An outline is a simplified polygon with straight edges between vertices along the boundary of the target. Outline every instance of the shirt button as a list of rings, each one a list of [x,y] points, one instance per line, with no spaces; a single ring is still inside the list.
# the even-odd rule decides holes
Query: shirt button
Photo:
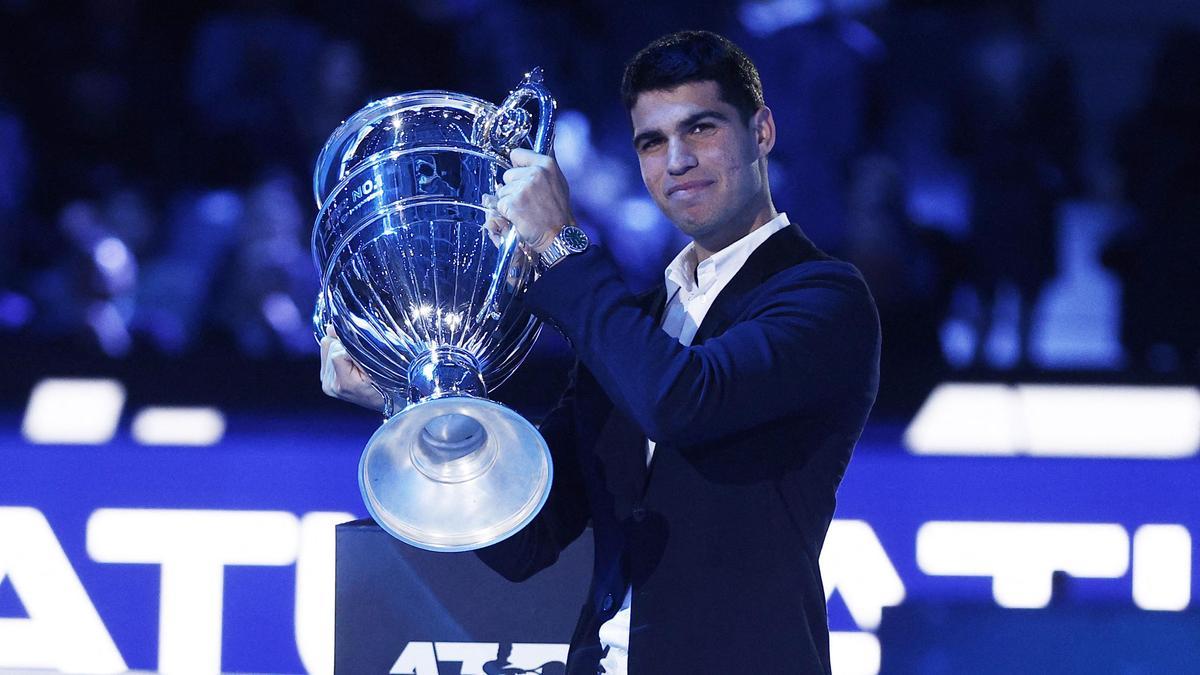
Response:
[[[613,607],[614,603],[614,596],[610,593],[605,596],[602,602],[602,611],[607,612]]]
[[[632,516],[634,521],[639,523],[644,521],[647,515],[647,510],[643,507],[637,507],[632,510]]]

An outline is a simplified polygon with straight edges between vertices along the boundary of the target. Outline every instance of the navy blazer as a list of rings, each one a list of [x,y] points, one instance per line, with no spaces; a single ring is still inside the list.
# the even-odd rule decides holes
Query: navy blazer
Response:
[[[555,476],[546,507],[526,528],[507,540],[478,552],[479,558],[511,580],[521,580],[548,566],[591,523],[595,550],[593,577],[571,644],[567,672],[593,674],[602,655],[597,629],[619,609],[628,583],[633,589],[629,666],[634,675],[682,672],[830,673],[828,631],[819,556],[834,510],[836,490],[875,398],[878,383],[879,325],[874,302],[858,270],[821,252],[793,224],[772,235],[751,256],[711,306],[689,348],[659,328],[666,290],[640,297],[632,296],[606,252],[596,247],[558,263],[531,287],[526,299],[535,314],[558,328],[572,343],[579,361],[570,389],[540,427],[554,454]],[[657,443],[651,466],[646,467],[646,437]]]

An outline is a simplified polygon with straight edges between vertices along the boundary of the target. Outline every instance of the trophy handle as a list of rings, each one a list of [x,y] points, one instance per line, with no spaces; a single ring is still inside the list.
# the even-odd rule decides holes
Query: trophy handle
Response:
[[[535,67],[524,79],[510,98],[518,94],[523,94],[536,100],[538,105],[538,126],[532,142],[532,149],[539,154],[547,154],[552,150],[554,134],[554,122],[556,103],[554,99],[542,83],[543,79],[543,73],[541,67]]]
[[[534,67],[495,111],[478,119],[473,132],[474,143],[502,154],[507,154],[534,131],[531,142],[532,150],[540,154],[549,154],[553,145],[556,102],[543,83],[543,73],[541,67]],[[499,319],[497,300],[504,285],[510,282],[508,276],[515,257],[521,247],[516,229],[512,228],[501,242],[499,259],[486,297],[477,317],[480,322],[487,317]],[[536,102],[538,110],[536,131],[526,107],[531,101]]]
[[[542,83],[543,75],[540,66],[529,72],[498,108],[491,113],[480,117],[473,131],[473,140],[476,145],[506,155],[533,132],[531,142],[532,150],[540,154],[547,154],[553,146],[554,119],[556,104],[554,99]],[[531,101],[537,104],[536,130],[527,107]]]

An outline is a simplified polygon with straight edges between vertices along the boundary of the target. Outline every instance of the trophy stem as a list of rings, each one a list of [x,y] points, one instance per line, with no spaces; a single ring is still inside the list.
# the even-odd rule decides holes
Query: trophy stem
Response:
[[[496,442],[489,442],[488,435],[482,424],[469,414],[452,414],[436,416],[422,428],[411,449],[411,458],[415,468],[430,479],[442,483],[459,483],[469,481],[482,475],[494,465],[497,457]]]
[[[430,479],[445,483],[466,481],[477,477],[488,470],[496,460],[495,443],[490,443],[485,428],[471,414],[447,414],[435,417],[425,424],[412,446],[411,455],[414,467]],[[454,346],[440,346],[412,360],[408,370],[410,410],[426,401],[451,397],[485,398],[487,393],[478,361],[470,352]]]
[[[477,359],[469,352],[461,348],[450,346],[440,346],[413,359],[408,368],[409,400],[412,405],[428,399],[449,396],[469,396],[485,398],[488,393],[482,375],[482,369]]]

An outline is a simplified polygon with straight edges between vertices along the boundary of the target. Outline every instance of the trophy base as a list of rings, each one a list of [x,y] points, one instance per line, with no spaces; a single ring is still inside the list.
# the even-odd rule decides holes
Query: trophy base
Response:
[[[449,552],[474,550],[502,541],[524,527],[541,509],[549,494],[553,471],[549,448],[534,426],[516,412],[491,400],[466,396],[447,396],[415,403],[389,419],[372,435],[359,462],[359,483],[365,505],[376,523],[395,538],[425,550]]]

